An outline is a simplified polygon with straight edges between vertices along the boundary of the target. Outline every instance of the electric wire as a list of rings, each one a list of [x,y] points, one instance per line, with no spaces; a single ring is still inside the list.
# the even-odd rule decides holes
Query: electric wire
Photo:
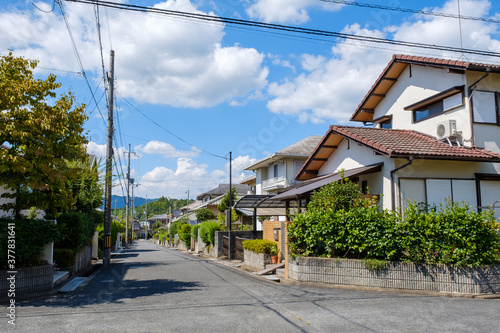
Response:
[[[91,4],[99,3],[102,6],[131,11],[148,13],[155,13],[175,17],[181,17],[196,20],[207,21],[216,23],[238,25],[249,27],[289,32],[301,34],[328,37],[346,40],[354,40],[363,42],[388,44],[414,48],[419,48],[479,55],[486,56],[500,57],[500,53],[491,51],[480,50],[439,45],[396,40],[378,37],[350,34],[323,30],[303,28],[298,27],[252,21],[194,13],[178,11],[120,3],[97,0],[64,0],[68,2]]]
[[[98,38],[99,47],[100,53],[101,63],[103,79],[106,81],[106,73],[104,61],[103,50],[101,35],[100,22],[99,7],[98,3],[93,6],[94,10],[94,14],[96,22],[96,27]],[[105,84],[105,92],[107,91],[107,87]],[[106,98],[107,100],[107,95]]]
[[[30,2],[35,8],[44,13],[49,13],[53,12],[55,7],[56,1],[57,0],[54,0],[52,4],[52,8],[48,11],[44,10],[39,7],[31,0],[30,1]]]
[[[54,0],[60,8],[65,24],[69,34],[73,50],[81,72],[85,80],[92,97],[92,98],[96,104],[96,107],[103,120],[105,119],[100,109],[94,93],[85,72],[76,44],[65,10],[61,0]]]
[[[121,97],[122,99],[134,109],[147,119],[157,126],[163,130],[176,138],[181,141],[211,156],[223,159],[227,159],[228,158],[213,153],[204,149],[201,148],[193,144],[179,136],[170,131],[150,117],[148,116],[138,108],[129,101],[122,96]]]
[[[336,0],[321,0],[319,1],[340,4],[368,8],[385,10],[416,14],[427,15],[441,17],[461,19],[468,20],[480,21],[490,23],[500,23],[500,20],[496,19],[469,16],[465,16],[458,14],[445,13],[432,11],[420,10],[405,8],[389,6],[373,4],[357,2],[352,1]]]

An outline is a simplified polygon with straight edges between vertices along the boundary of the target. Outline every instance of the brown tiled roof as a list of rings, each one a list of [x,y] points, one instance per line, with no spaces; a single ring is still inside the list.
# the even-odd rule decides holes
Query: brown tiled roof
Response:
[[[451,146],[447,143],[442,142],[431,136],[426,135],[422,133],[410,130],[386,129],[331,125],[330,130],[352,140],[356,141],[376,150],[391,157],[406,157],[411,155],[421,158],[429,158],[484,161],[500,161],[500,155],[494,153],[488,150]]]
[[[331,125],[329,129],[318,146],[309,157],[295,178],[302,180],[314,178],[318,171],[331,155],[337,148],[341,141],[345,138],[352,140],[373,149],[377,152],[392,158],[406,158],[411,157],[421,159],[453,160],[466,161],[493,162],[500,162],[500,155],[487,150],[481,149],[451,146],[447,143],[442,142],[431,136],[418,132],[410,130],[388,129]]]
[[[364,122],[373,120],[373,110],[384,97],[408,64],[445,68],[458,72],[464,72],[468,70],[483,71],[488,70],[492,72],[500,72],[500,66],[491,64],[466,62],[462,61],[446,59],[433,58],[405,55],[393,55],[391,60],[382,72],[356,109],[351,118],[352,121],[362,121]]]

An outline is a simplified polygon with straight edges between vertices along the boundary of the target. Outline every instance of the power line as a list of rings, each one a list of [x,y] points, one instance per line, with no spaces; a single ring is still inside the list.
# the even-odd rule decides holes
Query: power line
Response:
[[[85,80],[87,84],[89,90],[98,110],[101,117],[104,121],[104,117],[99,107],[93,91],[86,75],[76,44],[75,40],[72,33],[71,28],[68,21],[67,16],[65,12],[64,7],[62,3],[62,0],[55,0],[59,6],[67,29],[69,34],[73,50],[77,61],[80,68],[81,73]]]
[[[248,27],[266,29],[277,31],[282,31],[306,35],[310,35],[337,38],[348,40],[354,40],[362,42],[388,44],[406,47],[430,49],[460,53],[474,54],[478,55],[487,56],[500,57],[500,53],[491,51],[487,51],[446,46],[413,42],[368,36],[358,35],[322,30],[296,27],[252,21],[194,13],[183,12],[151,7],[142,6],[96,0],[64,0],[70,2],[92,4],[99,3],[101,6],[131,11],[140,12],[151,14],[160,14],[174,17],[178,17],[201,21],[207,21],[217,23],[237,25]]]
[[[435,16],[441,17],[461,19],[479,21],[491,23],[500,23],[500,20],[494,19],[489,19],[480,17],[466,16],[461,15],[430,11],[405,8],[373,4],[356,2],[352,1],[336,0],[321,0],[319,1],[353,6],[385,10],[401,12],[417,14]]]
[[[154,124],[163,130],[176,138],[181,141],[209,155],[219,158],[226,159],[225,157],[218,155],[198,147],[170,131],[148,116],[143,112],[126,99],[122,96],[122,99],[134,109]]]
[[[31,3],[35,8],[44,13],[49,13],[53,12],[53,11],[55,7],[56,0],[54,0],[52,4],[52,8],[48,11],[44,10],[39,7],[31,0],[30,1]]]
[[[100,53],[101,61],[101,65],[102,69],[103,79],[106,80],[106,73],[104,61],[103,49],[101,37],[100,20],[99,9],[99,5],[95,3],[94,8],[94,12],[96,23],[96,27],[98,38]],[[106,91],[106,85],[105,87],[105,93]]]

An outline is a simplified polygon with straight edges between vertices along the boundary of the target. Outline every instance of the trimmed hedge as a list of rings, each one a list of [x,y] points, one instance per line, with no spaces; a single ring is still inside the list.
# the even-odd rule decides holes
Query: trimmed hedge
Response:
[[[54,261],[54,262],[58,268],[67,268],[73,266],[75,263],[76,258],[75,257],[75,251],[71,249],[54,249],[53,257]]]
[[[93,215],[76,212],[72,212],[68,213],[62,214],[57,218],[57,224],[61,232],[61,239],[55,243],[55,247],[61,249],[71,249],[77,252],[84,246],[87,245],[92,238],[96,229],[95,219]]]
[[[358,187],[348,179],[327,185],[314,193],[305,213],[298,214],[288,228],[288,236],[290,240],[290,251],[292,255],[298,255],[322,257],[342,257],[364,259],[369,258],[396,261],[400,260],[421,263],[441,263],[461,266],[465,265],[478,266],[492,263],[500,249],[499,227],[490,211],[479,213],[472,211],[467,205],[449,202],[438,210],[422,211],[413,203],[404,212],[404,221],[398,213],[386,210],[381,211],[374,200],[364,198]]]
[[[14,264],[15,268],[28,267],[42,265],[41,258],[45,244],[56,241],[59,237],[59,232],[58,227],[51,222],[45,220],[29,219],[18,219],[0,218],[0,269],[10,269],[9,264]],[[14,252],[10,252],[12,257],[8,258],[9,252],[9,245]],[[9,228],[9,223],[14,223],[15,228]],[[8,259],[16,261],[14,262],[9,262]]]
[[[258,253],[265,253],[273,255],[276,255],[280,252],[276,243],[268,240],[262,239],[255,239],[253,240],[246,240],[242,242],[243,248],[250,251]]]
[[[191,234],[193,238],[195,241],[195,243],[198,239],[198,234],[200,226],[200,224],[196,224],[191,227]]]
[[[178,228],[178,232],[179,238],[180,239],[185,242],[186,246],[189,247],[190,247],[191,243],[191,225],[187,224],[183,224]]]
[[[208,245],[214,245],[215,232],[217,231],[224,230],[225,226],[222,224],[216,221],[206,221],[202,223],[201,222],[199,229],[200,238]]]

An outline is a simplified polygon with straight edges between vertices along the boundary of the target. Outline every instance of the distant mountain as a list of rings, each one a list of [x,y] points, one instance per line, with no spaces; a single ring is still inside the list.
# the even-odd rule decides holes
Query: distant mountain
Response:
[[[120,209],[125,207],[126,205],[126,197],[122,196],[118,196],[112,195],[111,204],[111,208],[114,209]],[[159,199],[148,199],[140,197],[135,197],[135,206],[137,207],[145,204],[147,199],[148,204],[149,203],[157,200]],[[102,210],[105,207],[101,207]],[[130,205],[132,204],[130,201]]]

